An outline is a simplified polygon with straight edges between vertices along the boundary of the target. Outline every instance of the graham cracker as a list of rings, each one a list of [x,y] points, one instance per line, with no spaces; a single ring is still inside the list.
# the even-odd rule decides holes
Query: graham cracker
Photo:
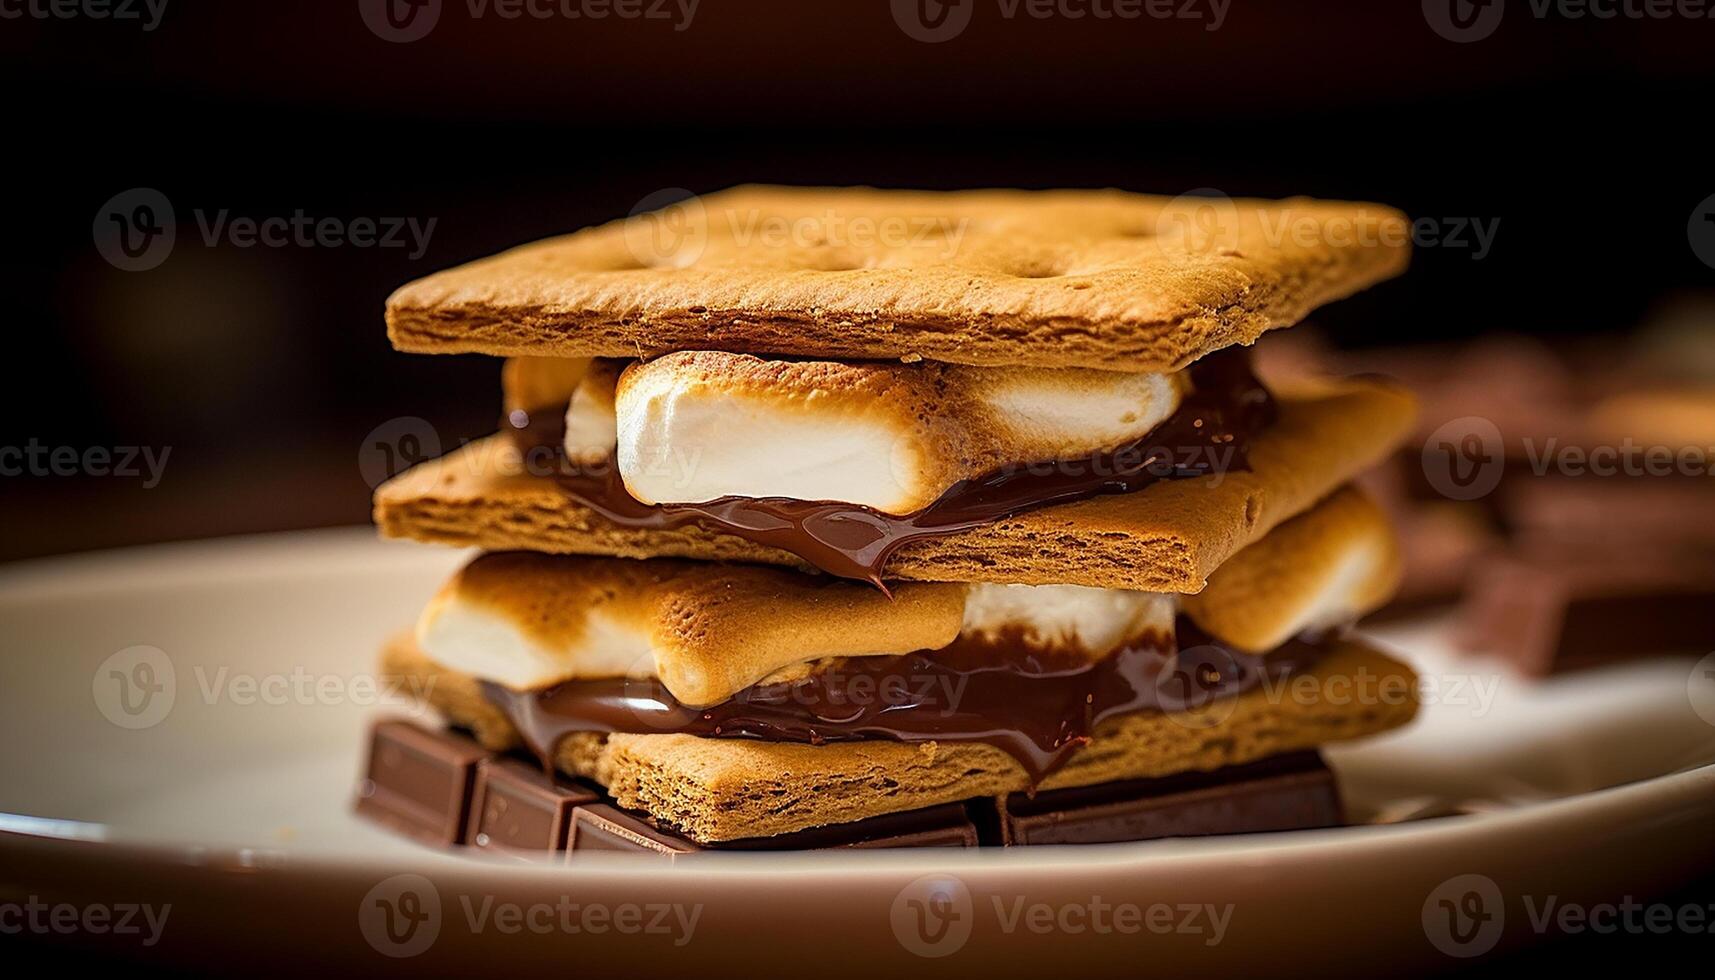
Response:
[[[1295,323],[1315,308],[1402,272],[1409,259],[1409,228],[1403,215],[1385,206],[1342,202],[1151,196],[1112,190],[981,190],[946,192],[837,188],[743,186],[516,249],[406,284],[387,301],[389,336],[400,351],[499,355],[645,357],[682,349],[854,359],[926,359],[977,365],[1081,366],[1130,371],[1177,370],[1215,349],[1254,342],[1265,330]]]
[[[1247,652],[1260,653],[1274,648],[1300,632],[1348,623],[1382,605],[1396,593],[1403,573],[1403,559],[1398,539],[1384,510],[1357,487],[1348,485],[1237,553],[1217,569],[1202,592],[1183,597],[1182,610],[1205,631]]]
[[[621,806],[647,811],[663,824],[702,842],[781,834],[981,796],[997,796],[1030,788],[1027,775],[1009,754],[981,742],[905,743],[882,741],[810,745],[665,734],[576,734],[563,741],[554,761],[564,772],[600,781]],[[1407,723],[1417,712],[1416,675],[1406,666],[1358,642],[1343,641],[1315,664],[1282,686],[1257,688],[1190,713],[1145,712],[1113,719],[1101,726],[1092,742],[1041,784],[1043,790],[1210,770],[1388,730]],[[486,747],[498,751],[519,747],[520,739],[504,715],[485,700],[475,679],[434,665],[403,635],[385,647],[382,667],[387,674],[410,676],[452,723],[469,728]]]
[[[1250,446],[1250,469],[1197,479],[1160,482],[1136,493],[1106,496],[1028,512],[966,532],[904,545],[886,564],[883,577],[922,581],[1063,584],[1194,594],[1225,559],[1388,455],[1411,432],[1415,404],[1405,391],[1379,382],[1352,380],[1281,392],[1279,419]],[[374,514],[383,536],[495,550],[749,561],[804,567],[794,554],[694,526],[655,532],[618,528],[571,501],[549,477],[521,472],[516,452],[502,439],[492,437],[411,469],[377,489]]]

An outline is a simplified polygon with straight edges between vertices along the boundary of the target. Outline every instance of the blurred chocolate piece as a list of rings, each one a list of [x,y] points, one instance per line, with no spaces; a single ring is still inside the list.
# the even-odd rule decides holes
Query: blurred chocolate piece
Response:
[[[1472,564],[1483,554],[1496,548],[1502,540],[1488,507],[1470,502],[1442,499],[1419,500],[1407,494],[1407,467],[1420,474],[1421,464],[1415,452],[1409,457],[1397,456],[1360,477],[1359,483],[1388,513],[1400,540],[1403,563],[1402,580],[1391,602],[1368,617],[1373,621],[1415,614],[1431,608],[1456,603],[1462,595]]]
[[[472,847],[525,859],[541,859],[566,849],[575,807],[599,803],[599,792],[559,776],[551,780],[540,771],[513,758],[490,758],[479,763],[472,795],[467,843]]]
[[[1575,376],[1558,352],[1539,340],[1518,336],[1493,336],[1462,344],[1338,351],[1330,348],[1311,333],[1301,328],[1269,336],[1258,345],[1257,371],[1267,380],[1379,373],[1410,388],[1420,401],[1418,433],[1402,452],[1413,470],[1426,438],[1448,421],[1473,416],[1490,420],[1500,430],[1508,459],[1526,459],[1525,439],[1538,443],[1553,436],[1563,443],[1581,438],[1583,423],[1577,397],[1586,388],[1585,379]],[[1434,494],[1426,482],[1414,481],[1409,489]]]
[[[1635,338],[1602,337],[1553,347],[1523,338],[1490,338],[1454,346],[1337,351],[1302,329],[1267,338],[1259,346],[1258,369],[1267,377],[1376,372],[1397,378],[1421,398],[1420,424],[1414,443],[1362,479],[1393,516],[1402,538],[1406,572],[1398,596],[1380,616],[1407,614],[1463,597],[1465,645],[1506,655],[1526,674],[1540,674],[1626,655],[1715,646],[1715,631],[1701,624],[1692,608],[1709,592],[1715,553],[1715,479],[1715,336],[1707,328],[1713,304],[1687,306]],[[1496,491],[1471,501],[1442,497],[1424,469],[1421,450],[1443,424],[1474,415],[1499,429],[1505,462]]]
[[[974,847],[980,845],[977,828],[962,804],[948,804],[909,812],[884,815],[852,823],[827,826],[779,836],[700,845],[657,828],[649,819],[613,806],[600,804],[577,809],[569,850],[648,852],[670,857],[702,851],[772,851],[942,847]]]
[[[574,816],[568,848],[572,852],[616,852],[651,853],[670,858],[700,851],[701,847],[685,839],[659,829],[647,820],[610,805],[596,804],[577,808]]]
[[[1707,463],[1707,454],[1715,444],[1715,385],[1648,389],[1611,395],[1592,408],[1588,429],[1593,439],[1607,445],[1631,443],[1671,449],[1693,449],[1699,454],[1700,462]]]
[[[1334,776],[1315,751],[1280,756],[1256,763],[1209,772],[1183,773],[1157,779],[1134,780],[1037,793],[1034,798],[1020,792],[999,800],[1001,839],[1006,845],[1085,844],[1334,827],[1343,824],[1341,803]]]
[[[1551,476],[1504,485],[1500,495],[1502,516],[1521,552],[1538,555],[1621,555],[1640,552],[1683,560],[1715,554],[1715,481],[1707,478],[1581,477]]]
[[[405,720],[379,721],[372,730],[368,767],[355,805],[357,813],[392,830],[428,843],[445,846],[462,843],[477,766],[489,754],[468,737],[454,733],[430,731]]]
[[[1400,587],[1388,605],[1371,616],[1371,620],[1416,612],[1457,602],[1464,593],[1473,565],[1500,544],[1500,539],[1477,509],[1459,502],[1446,501],[1437,503],[1426,503],[1400,511],[1395,518],[1395,527],[1400,537],[1404,568]]]
[[[1498,654],[1527,676],[1539,676],[1651,653],[1706,652],[1715,645],[1715,563],[1702,559],[1673,560],[1670,556],[1635,552],[1586,555],[1507,555],[1488,558],[1475,570],[1460,624],[1460,642],[1469,650]]]

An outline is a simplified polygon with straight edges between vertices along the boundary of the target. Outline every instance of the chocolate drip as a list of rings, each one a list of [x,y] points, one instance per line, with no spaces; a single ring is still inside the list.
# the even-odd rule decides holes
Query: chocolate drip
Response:
[[[613,461],[595,469],[578,469],[563,457],[564,410],[510,414],[502,424],[536,472],[545,452],[551,459],[550,471],[567,494],[611,523],[627,529],[658,530],[693,524],[790,552],[832,575],[871,582],[885,591],[880,574],[891,554],[910,542],[962,532],[1038,508],[1100,496],[1138,491],[1160,480],[1193,478],[1247,468],[1249,440],[1274,419],[1275,402],[1251,371],[1246,353],[1230,349],[1207,356],[1189,368],[1192,389],[1174,414],[1146,436],[1118,448],[1077,459],[1012,466],[955,485],[931,505],[910,515],[890,515],[856,504],[779,498],[724,497],[704,502],[645,505],[629,495]]]
[[[1266,657],[1236,653],[1222,647],[1181,616],[1176,640],[1160,635],[1142,638],[1093,663],[1083,656],[1032,648],[1018,632],[984,640],[963,637],[941,650],[888,657],[854,658],[800,681],[756,685],[719,704],[701,709],[683,705],[656,679],[617,679],[567,682],[544,690],[518,692],[484,681],[485,697],[505,713],[546,766],[551,768],[559,743],[572,732],[673,733],[819,745],[864,740],[985,742],[1011,754],[1036,784],[1065,763],[1105,719],[1142,711],[1193,712],[1303,668],[1322,654],[1321,644],[1294,639]]]

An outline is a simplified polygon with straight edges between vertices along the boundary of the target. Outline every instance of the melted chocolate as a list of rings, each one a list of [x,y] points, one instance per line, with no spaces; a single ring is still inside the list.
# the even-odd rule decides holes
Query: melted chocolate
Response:
[[[961,639],[941,650],[896,656],[855,658],[802,680],[754,686],[717,705],[698,709],[681,704],[656,679],[620,679],[567,682],[544,690],[518,692],[484,681],[485,696],[505,713],[547,767],[562,739],[573,732],[674,733],[819,745],[862,740],[985,742],[1011,754],[1036,784],[1065,763],[1105,719],[1141,711],[1196,711],[1304,667],[1322,654],[1320,643],[1292,640],[1266,657],[1234,653],[1219,645],[1182,616],[1177,625],[1178,642],[1160,635],[1139,640],[1094,663],[1081,656],[1032,648],[1019,633],[988,640]]]
[[[891,554],[909,542],[962,532],[1038,508],[1100,496],[1136,492],[1160,480],[1193,478],[1248,468],[1248,441],[1275,418],[1275,402],[1251,371],[1246,353],[1229,349],[1204,357],[1188,369],[1192,388],[1175,413],[1146,436],[1118,448],[1077,459],[1012,466],[955,485],[931,505],[910,515],[888,515],[861,505],[780,498],[725,497],[705,502],[645,505],[629,495],[613,461],[594,469],[578,469],[563,457],[564,410],[512,413],[502,422],[534,471],[551,471],[567,494],[611,523],[627,529],[654,530],[693,524],[790,552],[832,575],[871,582],[885,591],[880,574]],[[553,465],[540,467],[544,453]]]

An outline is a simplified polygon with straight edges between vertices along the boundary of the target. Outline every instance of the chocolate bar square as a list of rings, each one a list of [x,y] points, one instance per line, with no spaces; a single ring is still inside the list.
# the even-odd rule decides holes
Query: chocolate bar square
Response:
[[[771,851],[979,846],[978,829],[961,804],[947,804],[899,814],[889,814],[847,824],[830,825],[780,836],[698,844],[658,828],[645,817],[606,804],[579,807],[575,816],[569,850],[650,852],[670,858],[702,851]]]
[[[565,849],[576,807],[600,802],[600,793],[562,777],[549,778],[539,770],[511,758],[490,758],[479,763],[474,784],[466,842],[472,847],[519,858],[538,860]]]
[[[405,720],[380,721],[373,727],[368,765],[355,806],[357,813],[398,832],[432,844],[445,846],[462,843],[477,764],[489,754],[468,737],[450,732],[431,731]]]
[[[1649,654],[1708,652],[1715,642],[1715,562],[1705,559],[1674,560],[1663,554],[1629,555],[1617,553],[1581,557],[1536,553],[1494,557],[1477,567],[1462,612],[1459,637],[1464,648],[1498,654],[1525,676],[1541,676]]]
[[[698,845],[657,828],[648,820],[607,804],[579,806],[575,811],[568,847],[568,852],[632,852],[651,853],[670,858],[702,850]]]
[[[1345,822],[1334,776],[1315,752],[1305,752],[1209,772],[1187,773],[1156,779],[1131,780],[1027,795],[1019,792],[996,801],[1004,845],[1085,844],[1334,827]]]

